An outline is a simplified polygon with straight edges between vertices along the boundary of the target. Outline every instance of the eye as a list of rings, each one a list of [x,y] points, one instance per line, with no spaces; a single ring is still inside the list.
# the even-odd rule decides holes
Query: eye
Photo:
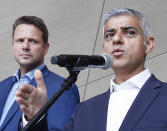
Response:
[[[20,44],[24,42],[24,39],[20,39],[16,40],[16,43]]]
[[[125,35],[129,37],[133,37],[136,36],[137,32],[133,30],[127,30],[126,32],[125,30]]]
[[[30,39],[29,42],[33,44],[37,44],[39,42],[33,39]]]
[[[112,39],[114,35],[114,33],[108,32],[106,33],[105,33],[104,38],[106,41],[107,39],[107,41]]]

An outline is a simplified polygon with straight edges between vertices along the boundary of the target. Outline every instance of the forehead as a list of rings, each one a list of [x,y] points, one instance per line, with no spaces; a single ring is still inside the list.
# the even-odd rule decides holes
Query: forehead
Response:
[[[33,25],[27,24],[21,24],[17,26],[14,33],[14,38],[20,37],[18,38],[22,37],[25,38],[23,37],[27,38],[25,37],[30,38],[34,38],[39,37],[37,38],[41,37],[42,39],[42,33],[40,29]]]
[[[115,16],[110,18],[107,22],[105,26],[104,30],[113,29],[119,29],[117,28],[132,26],[140,30],[142,30],[141,25],[140,19],[138,17],[129,15],[122,15],[118,16]]]

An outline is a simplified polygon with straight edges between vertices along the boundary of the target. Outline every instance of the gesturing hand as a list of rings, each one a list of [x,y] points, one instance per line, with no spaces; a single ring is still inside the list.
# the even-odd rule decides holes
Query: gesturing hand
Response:
[[[28,120],[31,120],[36,114],[46,103],[48,99],[46,86],[45,85],[42,74],[40,70],[36,70],[34,74],[35,79],[37,84],[37,88],[29,84],[22,84],[19,89],[19,90],[16,91],[16,100],[19,104],[22,111],[27,117]]]

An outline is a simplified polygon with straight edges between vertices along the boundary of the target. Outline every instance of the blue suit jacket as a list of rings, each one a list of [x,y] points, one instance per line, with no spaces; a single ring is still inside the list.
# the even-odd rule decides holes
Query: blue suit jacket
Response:
[[[147,81],[144,85],[131,106],[127,114],[124,119],[120,128],[119,131],[167,131],[167,84],[162,82],[158,80],[152,75]],[[108,90],[107,92],[98,96],[97,96],[79,104],[74,113],[70,121],[69,125],[65,127],[65,131],[106,131],[107,116],[108,104],[110,95],[110,91]]]
[[[64,124],[68,123],[71,115],[78,104],[80,100],[79,95],[78,89],[75,84],[69,91],[65,91],[63,94],[49,110],[47,114],[47,124],[50,131],[58,131],[62,130]],[[21,119],[22,113],[19,107],[19,104],[15,101],[8,113],[0,129],[0,131],[18,131],[19,120]],[[45,67],[42,71],[44,80],[47,88],[48,94],[48,99],[50,99],[56,92],[61,86],[61,84],[64,80],[63,78],[55,74],[47,69],[47,67]],[[0,82],[0,116],[1,118],[3,108],[7,98],[9,92],[12,86],[16,80],[15,77],[12,76]],[[36,83],[34,78],[30,83],[32,85],[36,87]]]

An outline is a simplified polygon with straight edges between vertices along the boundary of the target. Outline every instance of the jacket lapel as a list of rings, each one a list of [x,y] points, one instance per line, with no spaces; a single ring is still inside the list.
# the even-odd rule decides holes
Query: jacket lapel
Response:
[[[19,109],[19,104],[15,101],[8,112],[7,116],[6,116],[2,125],[1,128],[2,129],[7,125],[14,116],[19,110],[20,114],[20,119],[21,117],[21,111]]]
[[[94,126],[95,129],[93,130],[98,131],[104,131],[106,130],[107,114],[108,109],[108,105],[110,94],[110,90],[109,90],[101,96],[100,98],[99,96],[95,104],[95,110],[94,108],[95,113],[95,117]]]
[[[0,96],[0,102],[1,100],[0,105],[0,117],[1,117],[4,106],[9,93],[11,88],[12,88],[13,85],[16,80],[16,78],[14,77],[10,77],[9,80],[6,81],[2,86],[2,90],[0,91],[4,94]],[[1,128],[3,128],[5,124],[5,122],[6,124],[9,118],[10,120],[10,117],[8,117],[8,114],[10,114],[9,111],[8,113],[2,124]]]
[[[119,131],[129,131],[133,130],[133,129],[137,123],[149,107],[154,100],[158,97],[159,93],[159,88],[157,88],[161,86],[161,83],[152,75],[147,81],[144,85],[135,99],[127,114],[124,119],[120,128]]]

